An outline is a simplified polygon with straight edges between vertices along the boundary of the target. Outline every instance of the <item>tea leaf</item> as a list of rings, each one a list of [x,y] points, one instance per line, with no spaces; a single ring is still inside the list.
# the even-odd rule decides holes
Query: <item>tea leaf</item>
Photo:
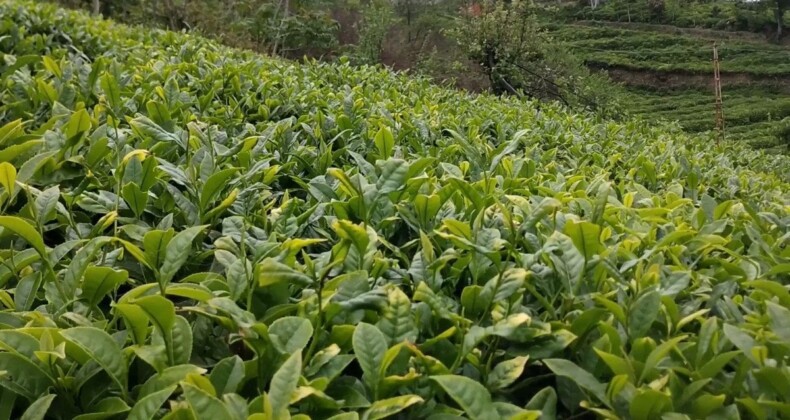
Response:
[[[292,354],[300,351],[306,346],[313,334],[313,328],[309,321],[305,319],[296,317],[283,317],[273,322],[269,327],[269,335],[275,349],[282,354]]]
[[[520,356],[500,363],[496,365],[487,378],[487,385],[489,389],[495,390],[502,389],[510,385],[520,377],[524,370],[528,357],[524,356]]]
[[[47,252],[42,238],[32,225],[23,219],[11,216],[0,216],[0,227],[11,231],[18,235],[30,244],[38,253],[43,258],[47,258]]]
[[[29,400],[34,401],[46,392],[49,387],[54,386],[54,381],[45,371],[25,357],[12,353],[0,353],[0,370],[5,371],[0,378],[0,385],[7,389],[23,396]]]
[[[489,393],[482,385],[464,376],[452,375],[444,375],[440,376],[432,376],[431,379],[439,384],[444,391],[463,409],[470,419],[477,420],[495,419],[498,418]]]
[[[105,370],[116,383],[123,393],[126,391],[128,371],[127,362],[120,347],[111,336],[102,330],[91,327],[76,327],[59,332],[63,337],[70,342],[78,346],[84,351],[100,366]]]
[[[274,418],[281,418],[286,417],[282,414],[288,407],[292,395],[296,389],[299,378],[301,375],[302,364],[301,359],[301,352],[296,351],[281,365],[272,378],[268,394],[274,416]]]
[[[423,402],[423,398],[416,395],[404,395],[376,401],[365,412],[362,417],[367,420],[376,420],[385,418],[394,415],[415,404]]]
[[[174,236],[167,244],[164,259],[160,268],[160,284],[168,284],[188,259],[195,239],[207,226],[196,226],[185,229]]]
[[[132,408],[128,415],[128,420],[151,420],[165,402],[169,399],[176,387],[175,384],[159,391],[153,392],[139,399]]]
[[[392,157],[392,154],[395,143],[394,137],[390,129],[386,127],[381,127],[377,133],[374,138],[374,142],[378,150],[380,155],[385,159]]]
[[[608,400],[605,393],[606,391],[605,386],[598,381],[595,377],[572,362],[567,360],[559,359],[544,359],[543,363],[557,375],[569,379],[579,386],[590,393],[602,402],[606,404]]]
[[[644,336],[658,316],[661,305],[660,295],[656,290],[651,290],[638,298],[628,312],[628,331],[630,337],[635,338]]]
[[[355,328],[352,339],[354,352],[358,362],[364,374],[365,383],[374,391],[378,388],[378,384],[380,380],[379,371],[384,355],[387,350],[386,339],[383,333],[375,326],[365,323],[359,323]]]
[[[9,195],[14,191],[17,174],[16,168],[8,162],[2,162],[0,165],[0,186],[2,186]]]
[[[256,270],[257,274],[259,287],[264,287],[273,285],[284,282],[305,285],[312,284],[312,279],[294,269],[271,258],[268,258],[256,266]]]
[[[21,416],[20,420],[44,420],[46,414],[50,407],[52,402],[57,396],[56,394],[50,394],[39,398],[29,406]]]
[[[398,288],[394,287],[388,289],[388,303],[383,312],[381,319],[378,324],[378,329],[387,337],[389,345],[393,345],[405,341],[413,342],[416,341],[418,331],[411,312],[411,303],[408,297]]]
[[[182,381],[180,385],[188,402],[193,416],[197,417],[223,419],[230,419],[232,417],[226,406],[220,400],[201,389],[191,384]]]
[[[228,393],[236,392],[238,387],[242,384],[245,376],[244,365],[242,359],[238,356],[233,356],[224,359],[217,363],[211,371],[210,376],[210,380],[218,395],[222,395]]]

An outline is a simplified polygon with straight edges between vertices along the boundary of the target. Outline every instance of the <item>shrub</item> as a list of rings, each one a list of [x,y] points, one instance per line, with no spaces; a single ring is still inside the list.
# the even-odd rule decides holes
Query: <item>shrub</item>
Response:
[[[8,0],[0,3],[0,300],[0,405],[7,418],[209,418],[213,419],[326,418],[565,418],[584,415],[642,419],[666,417],[781,417],[787,404],[790,301],[788,290],[788,160],[729,142],[717,147],[708,137],[689,137],[670,127],[651,128],[638,122],[617,123],[518,98],[465,94],[377,68],[313,62],[296,64],[228,48],[193,35],[122,26],[28,1]]]

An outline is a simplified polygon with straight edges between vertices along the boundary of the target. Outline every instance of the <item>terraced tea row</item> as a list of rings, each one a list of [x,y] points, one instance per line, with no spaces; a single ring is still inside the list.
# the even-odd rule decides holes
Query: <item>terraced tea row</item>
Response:
[[[609,69],[613,78],[626,84],[628,93],[623,101],[629,103],[628,110],[648,121],[678,121],[683,128],[691,132],[703,132],[711,130],[714,124],[714,97],[712,87],[712,46],[714,39],[643,29],[630,29],[607,26],[605,21],[580,25],[554,25],[551,32],[596,68]],[[787,134],[790,123],[790,94],[785,87],[790,77],[790,51],[787,47],[748,39],[739,39],[734,32],[730,39],[717,40],[723,77],[724,112],[728,135],[734,140],[745,141],[757,147],[767,147],[786,152],[790,139]]]

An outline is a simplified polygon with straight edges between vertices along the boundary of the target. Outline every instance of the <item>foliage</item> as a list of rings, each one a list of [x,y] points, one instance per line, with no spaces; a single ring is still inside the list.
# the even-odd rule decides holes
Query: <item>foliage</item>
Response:
[[[372,65],[380,63],[384,40],[389,30],[395,19],[393,6],[389,0],[372,0],[362,8],[362,17],[358,25],[359,40],[356,47],[354,56],[359,62]]]
[[[681,0],[662,0],[663,12],[659,14],[651,13],[649,1],[618,0],[602,1],[596,8],[591,7],[588,1],[581,2],[577,5],[572,5],[561,10],[560,14],[569,18],[608,21],[657,23],[690,28],[697,27],[736,31],[760,32],[771,31],[777,26],[773,8],[767,7],[772,1],[747,2],[735,1],[716,1],[712,2]],[[790,22],[786,15],[784,21],[786,27]]]
[[[322,0],[304,0],[276,1],[247,0],[239,1],[227,6],[225,2],[213,0],[203,0],[192,3],[194,22],[191,26],[202,33],[211,35],[231,45],[249,48],[287,57],[300,57],[306,54],[317,56],[331,52],[337,45],[337,24],[332,19]]]
[[[337,45],[337,24],[331,19],[328,9],[322,0],[199,0],[195,1],[179,0],[133,0],[117,2],[103,0],[102,11],[105,15],[130,23],[180,30],[185,29],[210,36],[230,45],[291,57],[300,57],[305,54],[317,56],[333,51]],[[58,0],[58,2],[74,7],[89,8],[89,0]]]
[[[755,85],[745,87],[728,87],[724,94],[726,125],[726,133],[730,138],[745,141],[757,147],[772,147],[779,151],[786,151],[790,141],[786,131],[790,128],[790,99],[785,93],[761,89]],[[694,132],[708,131],[714,129],[714,121],[710,114],[711,106],[711,93],[707,90],[686,89],[662,90],[633,89],[625,100],[630,104],[629,111],[646,119],[676,121],[686,130]]]
[[[611,66],[621,66],[625,68],[664,71],[682,71],[709,74],[711,70],[712,46],[712,39],[691,34],[663,33],[654,31],[613,27],[602,23],[593,25],[548,25],[551,34],[558,40],[565,43],[576,51],[589,63]],[[790,50],[784,47],[751,40],[726,39],[719,42],[719,51],[723,73],[743,72],[766,76],[790,74]]]
[[[536,16],[531,2],[519,0],[510,1],[498,0],[489,0],[474,4],[458,19],[458,25],[450,32],[460,47],[472,61],[479,64],[486,74],[495,93],[504,94],[525,94],[530,97],[546,100],[556,100],[570,106],[594,109],[604,113],[613,111],[613,99],[609,93],[611,86],[598,76],[591,75],[582,64],[571,55],[563,51],[543,30]]]
[[[710,139],[634,123],[616,123],[521,99],[469,95],[382,70],[312,62],[299,65],[227,48],[191,35],[128,27],[24,0],[0,2],[0,283],[0,407],[7,418],[336,418],[564,418],[585,413],[611,418],[787,417],[790,281],[790,161],[733,143],[715,147]]]

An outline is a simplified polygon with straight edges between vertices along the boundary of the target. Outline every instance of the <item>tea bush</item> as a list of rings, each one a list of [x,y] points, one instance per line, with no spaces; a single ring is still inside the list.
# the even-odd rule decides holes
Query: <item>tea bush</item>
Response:
[[[120,25],[24,0],[0,1],[0,317],[0,417],[31,419],[177,419],[386,418],[552,419],[586,414],[611,419],[790,417],[790,290],[790,191],[788,158],[754,151],[739,143],[715,144],[709,137],[690,137],[670,127],[652,128],[638,122],[614,123],[544,104],[447,90],[378,68],[311,62],[296,64],[227,48],[198,37]]]

